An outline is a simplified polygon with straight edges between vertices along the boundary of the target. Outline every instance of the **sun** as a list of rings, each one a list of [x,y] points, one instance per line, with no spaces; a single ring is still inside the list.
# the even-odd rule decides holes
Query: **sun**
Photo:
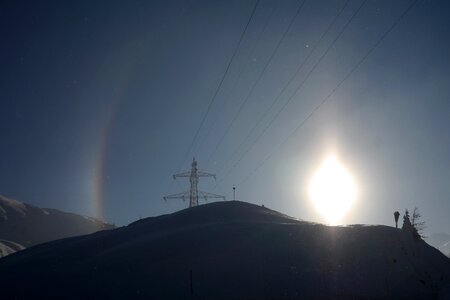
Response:
[[[337,159],[335,156],[330,156],[325,160],[311,180],[309,188],[309,195],[316,209],[325,219],[330,225],[336,225],[340,223],[345,215],[349,212],[356,199],[357,190],[352,176]]]

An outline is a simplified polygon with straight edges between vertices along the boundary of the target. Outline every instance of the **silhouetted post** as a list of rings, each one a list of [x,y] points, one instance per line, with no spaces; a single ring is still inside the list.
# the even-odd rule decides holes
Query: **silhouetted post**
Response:
[[[398,221],[400,214],[397,210],[396,212],[395,210],[394,215],[396,226],[397,229],[398,227]]]
[[[236,200],[235,196],[235,192],[236,188],[237,187],[233,186],[233,200]]]
[[[193,274],[191,269],[190,271],[190,293],[192,297],[193,295]]]

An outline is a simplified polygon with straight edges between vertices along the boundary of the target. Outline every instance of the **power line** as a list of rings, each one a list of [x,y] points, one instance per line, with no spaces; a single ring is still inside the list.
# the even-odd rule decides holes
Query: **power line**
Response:
[[[233,159],[253,134],[254,132],[272,109],[279,101],[286,90],[291,84],[303,68],[305,64],[309,59],[315,51],[325,37],[334,25],[345,9],[350,1],[351,0],[347,0],[335,16],[314,46],[299,66],[296,71],[287,82],[280,91],[274,100],[271,104],[259,118],[253,127],[249,132],[242,142],[222,165],[216,173],[220,173],[225,166]]]
[[[193,147],[201,129],[203,127],[204,123],[208,116],[212,106],[221,88],[232,63],[239,49],[249,25],[250,24],[258,5],[260,2],[260,0],[257,0],[254,6],[250,16],[236,46],[231,58],[228,63],[224,73],[216,90],[208,105],[207,109],[202,119],[198,128],[190,145],[187,152],[185,154],[181,165],[183,165]]]
[[[254,54],[256,50],[256,49],[265,33],[269,24],[270,24],[274,14],[278,9],[279,5],[279,2],[276,2],[276,5],[275,5],[271,8],[270,13],[265,23],[264,24],[262,29],[259,35],[247,57],[246,60],[249,61]],[[244,67],[242,67],[240,72],[236,81],[237,82],[238,82],[240,78],[246,69],[247,69],[248,65]]]
[[[234,123],[238,118],[244,107],[252,95],[255,88],[262,78],[275,55],[287,34],[290,30],[296,18],[299,14],[301,10],[306,2],[306,0],[303,0],[299,6],[295,14],[292,18],[288,26],[281,37],[263,69],[260,73],[256,81],[255,81],[246,97],[238,109],[231,122],[228,126],[214,149],[206,161],[207,165],[213,156],[217,151],[228,134]]]
[[[373,52],[383,41],[389,34],[411,10],[417,4],[418,0],[414,0],[403,12],[391,25],[381,36],[373,46],[369,50],[335,87],[310,113],[288,136],[285,140],[276,147],[254,170],[238,184],[238,186],[243,184],[250,178],[252,174],[258,171],[266,162],[272,158],[274,154],[280,150],[283,145],[293,137],[316,112],[320,109],[343,84],[365,61]]]
[[[330,44],[325,51],[316,62],[310,70],[305,77],[287,100],[280,108],[275,114],[258,136],[253,141],[243,154],[241,156],[233,165],[226,174],[226,175],[221,177],[221,181],[220,181],[215,185],[217,186],[224,180],[241,161],[251,150],[272,125],[281,113],[294,98],[298,91],[304,86],[305,82],[309,79],[311,75],[316,69],[336,43],[360,11],[367,1],[368,0],[364,0],[353,13],[337,35]]]
[[[188,148],[181,161],[180,165],[178,169],[181,169],[186,160],[190,153],[198,137],[200,131],[203,126],[205,121],[209,114],[212,106],[221,88],[232,63],[239,49],[245,35],[250,24],[252,20],[256,10],[261,0],[257,0],[254,6],[247,22],[241,34],[235,49],[228,63],[224,73],[208,105],[205,114],[204,114],[199,126],[196,131],[192,140]],[[171,183],[169,187],[170,190]]]
[[[259,43],[271,20],[275,11],[278,6],[274,6],[271,10],[269,16],[264,24],[262,29],[257,38],[252,49],[249,53],[245,61],[249,61],[251,56],[254,54],[255,50]],[[208,131],[203,139],[202,139],[200,144],[197,149],[201,149],[203,145],[210,135],[216,123],[219,118],[214,118],[213,123],[208,127]],[[235,82],[234,89],[236,88],[237,83],[240,79],[242,75],[247,68],[243,67],[239,73]],[[221,106],[219,110],[219,112],[223,111],[224,106],[226,103],[226,101],[223,101]]]

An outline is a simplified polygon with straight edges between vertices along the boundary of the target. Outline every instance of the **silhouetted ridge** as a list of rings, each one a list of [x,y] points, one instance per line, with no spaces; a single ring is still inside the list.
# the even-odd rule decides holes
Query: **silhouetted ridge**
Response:
[[[38,295],[42,298],[103,298],[124,299],[135,298],[158,299],[192,299],[190,292],[190,274],[192,273],[194,298],[203,299],[440,299],[450,299],[450,260],[437,250],[401,230],[386,226],[362,226],[333,227],[298,221],[266,208],[244,202],[230,201],[203,205],[167,215],[140,220],[128,226],[83,236],[64,239],[32,247],[0,259],[0,287],[3,298],[22,299]]]
[[[296,222],[295,219],[265,207],[241,201],[221,201],[201,205],[191,208],[187,208],[177,212],[170,214],[157,217],[152,217],[139,220],[130,224],[129,226],[157,224],[162,223],[176,223],[184,226],[198,224],[204,224],[220,222]]]

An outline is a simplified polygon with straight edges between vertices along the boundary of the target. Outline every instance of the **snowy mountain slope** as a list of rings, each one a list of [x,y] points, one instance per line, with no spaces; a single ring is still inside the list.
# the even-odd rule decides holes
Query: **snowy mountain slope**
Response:
[[[442,252],[443,253],[448,256],[450,256],[450,236],[449,234],[441,233],[435,233],[426,238],[426,242]]]
[[[21,250],[26,249],[23,246],[13,242],[4,240],[0,240],[0,258]]]
[[[0,195],[0,219],[7,220],[8,218],[8,211],[12,211],[17,214],[24,216],[25,216],[26,207],[25,204],[19,201],[5,197]]]
[[[0,280],[0,289],[4,298],[29,298],[36,294],[46,298],[62,297],[67,298],[103,298],[198,299],[431,299],[444,298],[450,294],[442,294],[450,285],[450,260],[437,250],[421,240],[417,241],[408,233],[388,226],[367,226],[331,227],[299,221],[262,207],[242,202],[233,201],[208,204],[167,215],[140,220],[126,227],[51,242],[29,248],[0,260],[0,274],[8,274],[7,278]]]
[[[113,228],[113,226],[92,218],[87,218],[82,216],[53,209],[43,209],[15,200],[0,196],[0,239],[11,241],[27,247],[49,241],[66,237],[92,233],[99,230]]]

